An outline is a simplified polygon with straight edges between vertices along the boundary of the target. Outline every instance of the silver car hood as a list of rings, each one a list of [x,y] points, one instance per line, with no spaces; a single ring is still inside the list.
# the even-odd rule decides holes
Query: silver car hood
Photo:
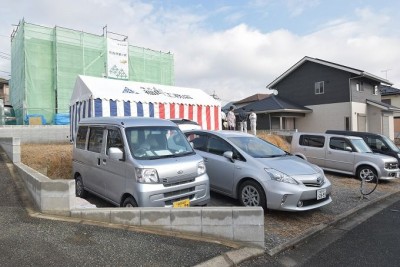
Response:
[[[319,174],[317,170],[308,162],[295,156],[282,156],[284,157],[270,158],[253,158],[263,164],[267,168],[272,168],[279,171],[291,176],[296,177],[304,175],[312,175]]]

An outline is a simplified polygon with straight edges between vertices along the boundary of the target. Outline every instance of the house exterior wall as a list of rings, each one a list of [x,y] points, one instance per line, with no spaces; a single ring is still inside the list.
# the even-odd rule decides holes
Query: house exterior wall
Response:
[[[367,113],[368,123],[367,121],[368,126],[367,128],[368,132],[381,134],[382,132],[382,112],[379,108],[369,105],[367,108]]]
[[[296,103],[303,106],[339,103],[349,101],[349,82],[350,74],[344,71],[311,62],[306,62],[291,73],[272,88],[278,90],[280,96],[287,99],[292,100]],[[324,94],[315,94],[315,83],[320,81],[324,81]]]
[[[336,129],[341,130],[345,129],[345,118],[350,116],[350,107],[349,103],[343,102],[345,103],[341,103],[306,106],[314,111],[305,115],[307,116],[300,118],[296,118],[296,127],[299,131],[316,132],[324,132],[329,129]]]
[[[351,102],[367,103],[366,102],[367,99],[377,101],[381,101],[381,97],[379,91],[378,94],[374,95],[374,87],[379,85],[379,84],[370,80],[357,77],[354,77],[349,79],[349,83],[351,90],[352,95],[351,96]],[[357,83],[359,84],[361,89],[363,90],[357,91]]]

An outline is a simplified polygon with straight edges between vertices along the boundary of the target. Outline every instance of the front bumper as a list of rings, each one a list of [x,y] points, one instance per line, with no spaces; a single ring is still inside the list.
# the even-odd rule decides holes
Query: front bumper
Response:
[[[321,207],[326,205],[332,202],[331,194],[332,190],[332,186],[328,179],[325,179],[325,183],[319,187],[314,187],[302,185],[297,185],[287,184],[279,182],[273,181],[269,181],[267,186],[268,186],[272,189],[267,191],[267,207],[271,209],[281,210],[288,211],[302,211],[309,210]],[[317,191],[321,189],[325,189],[326,197],[322,199],[317,200]]]

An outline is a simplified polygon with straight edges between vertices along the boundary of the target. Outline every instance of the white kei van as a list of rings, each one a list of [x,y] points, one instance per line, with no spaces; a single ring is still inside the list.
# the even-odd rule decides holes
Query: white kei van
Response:
[[[174,207],[194,205],[206,205],[210,199],[209,186],[209,180],[202,157],[196,154],[177,125],[169,120],[150,118],[114,117],[83,118],[79,123],[73,149],[73,176],[76,182],[76,196],[85,197],[88,191],[118,206],[125,207],[147,206],[156,207]]]

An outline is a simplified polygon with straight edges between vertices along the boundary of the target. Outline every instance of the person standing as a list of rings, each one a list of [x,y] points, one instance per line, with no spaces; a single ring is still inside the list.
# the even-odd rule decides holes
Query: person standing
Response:
[[[221,115],[222,125],[222,129],[224,130],[228,129],[228,126],[226,113],[222,110],[221,111]]]
[[[243,132],[247,133],[247,116],[244,110],[244,108],[242,108],[239,113],[240,129],[241,132]]]
[[[256,135],[256,126],[257,116],[255,112],[253,111],[252,111],[249,116],[250,123],[251,133],[254,135]]]
[[[235,107],[231,106],[229,111],[227,115],[228,127],[229,130],[235,130],[236,118],[234,112],[234,108]]]

